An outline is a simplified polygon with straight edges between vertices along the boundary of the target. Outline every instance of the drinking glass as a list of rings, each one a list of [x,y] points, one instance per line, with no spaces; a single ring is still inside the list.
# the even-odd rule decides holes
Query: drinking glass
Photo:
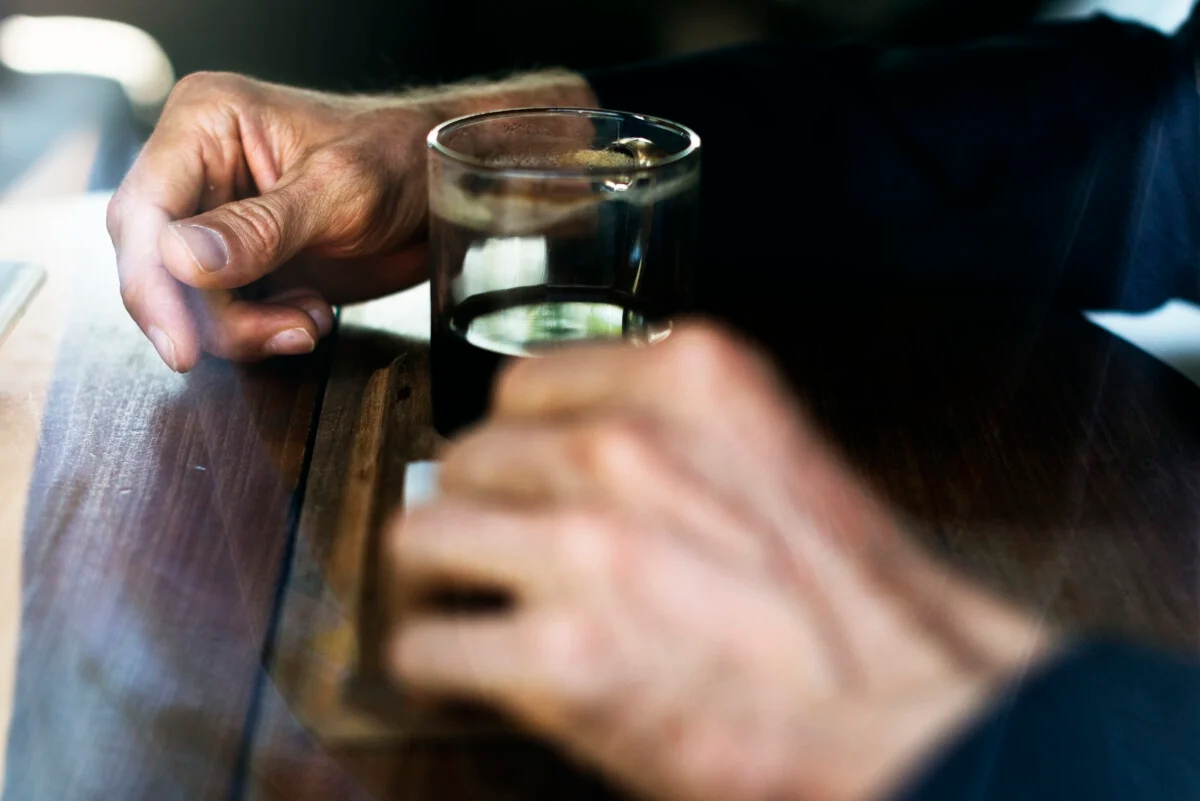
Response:
[[[435,428],[448,437],[485,414],[494,374],[506,358],[536,358],[562,346],[589,340],[624,339],[632,346],[650,346],[670,336],[673,318],[690,308],[699,205],[700,141],[696,134],[680,124],[637,114],[584,109],[523,109],[475,115],[444,123],[429,134],[430,243],[432,316],[432,391]]]

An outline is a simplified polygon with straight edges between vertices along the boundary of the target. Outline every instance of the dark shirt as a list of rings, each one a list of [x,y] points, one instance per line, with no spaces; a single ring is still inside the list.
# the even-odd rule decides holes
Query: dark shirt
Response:
[[[905,801],[1034,801],[1045,800],[1130,801],[1194,801],[1200,798],[1200,665],[1129,646],[1103,643],[1082,646],[999,700],[990,714],[898,796]]]
[[[1041,25],[994,39],[929,49],[889,51],[848,44],[815,51],[769,42],[667,62],[592,74],[590,80],[604,106],[672,119],[695,128],[703,140],[702,239],[697,283],[701,308],[740,322],[786,310],[801,301],[839,295],[971,297],[1088,308],[1150,309],[1170,297],[1194,298],[1200,273],[1200,117],[1189,26],[1175,39],[1135,25],[1097,18],[1085,22]]]
[[[703,211],[698,285],[700,308],[754,330],[756,318],[794,314],[797,304],[839,297],[940,296],[1043,307],[1147,309],[1172,297],[1195,298],[1200,270],[1200,113],[1191,21],[1174,38],[1101,17],[1086,22],[1034,26],[1004,37],[932,49],[887,51],[849,44],[817,51],[763,44],[589,76],[604,106],[659,116],[690,125],[703,137]],[[1019,685],[900,795],[906,800],[1109,799],[1159,801],[1200,798],[1200,667],[1127,645],[1083,646]]]

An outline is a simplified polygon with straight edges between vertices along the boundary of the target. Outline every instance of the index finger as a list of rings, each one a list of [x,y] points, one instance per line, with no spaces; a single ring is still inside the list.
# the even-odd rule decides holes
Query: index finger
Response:
[[[192,118],[186,103],[169,104],[166,113],[108,207],[108,227],[115,248],[122,295],[129,313],[155,345],[161,356],[175,371],[186,372],[198,361],[201,347],[197,322],[185,304],[186,290],[168,271],[159,245],[168,224],[233,199],[245,177],[240,156],[240,144],[234,132],[204,131],[213,124]]]
[[[200,358],[200,343],[197,323],[186,301],[183,287],[163,267],[158,255],[157,242],[158,233],[170,222],[166,212],[150,204],[136,204],[122,210],[120,224],[113,234],[121,296],[126,309],[155,347],[165,364],[177,372],[188,372]]]
[[[183,287],[164,269],[158,247],[159,235],[173,219],[185,215],[199,204],[204,190],[204,168],[195,149],[184,147],[177,137],[166,132],[165,121],[152,135],[109,205],[108,227],[115,248],[122,300],[131,316],[155,346],[164,362],[178,373],[190,370],[199,358],[201,350],[197,322],[186,304]]]

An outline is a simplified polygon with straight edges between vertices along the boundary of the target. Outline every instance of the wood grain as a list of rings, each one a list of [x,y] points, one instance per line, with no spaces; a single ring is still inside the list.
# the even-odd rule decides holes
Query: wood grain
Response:
[[[209,359],[184,378],[165,369],[121,306],[100,198],[67,216],[60,207],[41,229],[51,235],[65,228],[79,246],[70,260],[54,265],[50,280],[66,287],[65,328],[46,397],[23,517],[23,583],[19,657],[5,796],[10,801],[98,798],[226,799],[233,788],[249,710],[262,678],[261,662],[324,364],[324,355],[245,369]],[[4,351],[23,336],[23,322]]]
[[[22,535],[26,498],[37,448],[38,436],[58,350],[66,322],[70,290],[67,268],[78,254],[77,241],[49,236],[54,216],[72,218],[89,214],[96,203],[85,200],[68,204],[7,206],[0,210],[0,253],[5,258],[34,261],[51,268],[50,277],[10,336],[0,344],[0,466],[0,582],[0,790],[4,783],[7,738],[13,705],[21,608],[21,567]]]
[[[326,395],[325,406],[330,411],[320,427],[283,603],[272,678],[293,704],[293,712],[325,743],[372,739],[387,728],[375,706],[348,703],[348,682],[363,659],[363,650],[373,644],[359,625],[359,611],[365,601],[369,605],[373,586],[372,535],[378,531],[385,506],[378,498],[386,489],[389,458],[385,450],[390,416],[406,406],[398,397],[397,381],[405,379],[409,348],[396,342],[398,353],[391,363],[370,373],[365,384],[345,378],[359,374],[353,363],[367,351],[360,333],[349,326],[341,331],[335,353],[338,358]],[[358,400],[358,414],[352,414],[354,402],[345,403],[347,394]]]
[[[341,332],[335,352],[336,365],[325,403],[330,412],[321,428],[282,607],[281,622],[275,643],[273,677],[286,698],[293,699],[292,711],[317,738],[331,747],[374,745],[386,740],[428,739],[490,733],[498,722],[486,716],[442,710],[435,713],[409,705],[383,670],[389,622],[382,603],[379,532],[404,493],[405,466],[433,457],[440,441],[431,424],[427,345],[409,340],[395,340],[396,355],[390,364],[373,372],[364,387],[341,378],[360,372],[354,365],[369,348],[363,341],[372,336],[350,322]],[[342,393],[352,393],[360,407],[350,429],[351,416],[334,411],[343,407]]]
[[[999,309],[961,301],[931,302],[923,307],[857,301],[854,306],[799,309],[794,320],[765,322],[756,333],[781,362],[805,404],[871,482],[910,518],[913,529],[949,560],[1048,619],[1079,631],[1114,633],[1171,647],[1200,646],[1196,528],[1200,480],[1200,391],[1173,371],[1087,322],[1078,312],[1039,308]],[[451,799],[605,797],[603,784],[570,766],[547,749],[514,738],[433,742],[392,694],[365,695],[392,726],[373,724],[352,731],[310,717],[311,736],[283,710],[308,703],[289,686],[262,721],[251,785],[253,798],[319,798],[313,787],[364,798]],[[338,454],[380,439],[349,425],[380,424],[376,398],[393,397],[384,458],[370,460],[369,479],[379,483],[373,515],[363,513],[364,487],[332,481],[308,487],[310,504],[321,496],[322,526],[301,529],[310,554],[335,554],[339,514],[362,522],[396,502],[402,487],[389,464],[428,455],[427,417],[406,405],[426,392],[421,349],[408,343],[359,331],[339,345],[335,374],[345,391],[327,393],[322,421],[342,421],[342,431],[325,441]],[[280,633],[292,642],[280,649],[321,665],[344,681],[358,663],[372,658],[361,646],[380,634],[379,608],[371,605],[369,536],[357,528],[354,548],[367,553],[368,568],[355,576],[365,589],[355,593],[343,561],[299,557],[293,582],[316,594],[321,624],[343,632],[344,638],[307,651],[295,647],[318,618],[292,618]],[[345,713],[364,699],[345,694],[331,709]],[[338,474],[344,457],[326,453]],[[381,369],[392,376],[384,393]],[[398,396],[395,385],[413,388]]]
[[[390,738],[428,737],[462,731],[456,723],[412,713],[381,669],[387,624],[379,614],[379,530],[403,492],[405,465],[434,456],[440,440],[431,428],[427,343],[371,327],[372,307],[362,307],[345,311],[339,331],[300,522],[275,643],[273,678],[303,724],[326,745],[351,747]]]

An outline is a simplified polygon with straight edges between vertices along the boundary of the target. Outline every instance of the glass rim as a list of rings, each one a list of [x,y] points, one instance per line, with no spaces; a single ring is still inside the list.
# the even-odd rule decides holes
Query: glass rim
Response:
[[[699,153],[701,149],[701,139],[693,130],[681,124],[649,115],[620,111],[574,107],[530,107],[499,110],[465,115],[443,122],[432,129],[426,138],[428,149],[449,160],[479,171],[525,178],[551,179],[625,176],[650,174],[685,161]],[[688,145],[683,149],[651,165],[635,167],[621,166],[594,168],[528,168],[493,165],[481,159],[452,149],[440,141],[441,136],[476,123],[492,119],[554,115],[552,114],[625,119],[634,119],[669,130],[687,139]]]

